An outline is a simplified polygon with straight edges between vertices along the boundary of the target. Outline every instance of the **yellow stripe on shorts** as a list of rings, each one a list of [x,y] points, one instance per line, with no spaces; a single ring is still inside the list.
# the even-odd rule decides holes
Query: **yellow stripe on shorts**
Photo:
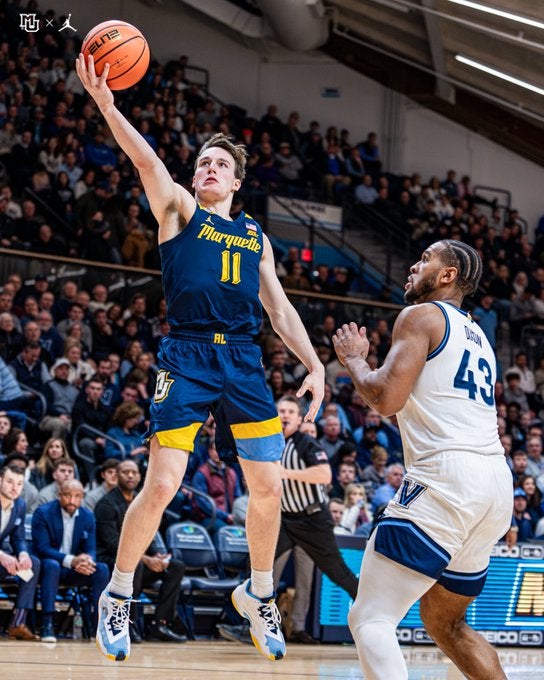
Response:
[[[230,426],[233,435],[235,439],[249,439],[262,438],[273,435],[278,434],[282,432],[281,422],[278,416],[265,421],[257,422],[234,424]]]
[[[191,452],[194,450],[194,442],[196,435],[202,424],[203,423],[194,423],[190,425],[180,428],[169,430],[155,432],[160,445],[166,447],[185,450]]]

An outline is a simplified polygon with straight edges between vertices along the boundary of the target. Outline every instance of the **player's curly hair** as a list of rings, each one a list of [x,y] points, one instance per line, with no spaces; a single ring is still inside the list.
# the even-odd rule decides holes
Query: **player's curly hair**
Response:
[[[454,267],[458,270],[457,284],[464,296],[472,295],[477,290],[482,273],[483,267],[482,261],[476,250],[464,242],[456,240],[445,239],[441,241],[444,245],[444,249],[441,251],[440,256],[445,265],[449,267]]]
[[[195,160],[194,169],[196,170],[200,157],[210,148],[217,147],[221,148],[228,152],[233,158],[235,162],[234,174],[237,179],[243,181],[245,174],[245,170],[248,154],[246,147],[242,144],[236,144],[227,136],[222,133],[217,133],[210,138],[201,148]]]

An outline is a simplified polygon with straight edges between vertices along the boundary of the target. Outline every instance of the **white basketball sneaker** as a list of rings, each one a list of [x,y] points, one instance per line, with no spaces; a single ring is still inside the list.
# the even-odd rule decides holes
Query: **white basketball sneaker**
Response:
[[[98,605],[98,623],[96,637],[96,644],[103,655],[114,661],[125,661],[129,658],[130,652],[129,621],[131,598],[126,598],[108,593],[104,591],[100,597]]]
[[[234,607],[240,615],[249,622],[249,631],[254,645],[263,656],[273,661],[282,659],[286,653],[285,643],[281,629],[281,619],[279,611],[275,603],[274,595],[270,598],[261,599],[250,592],[251,581],[248,579],[237,587],[233,592],[231,597]]]

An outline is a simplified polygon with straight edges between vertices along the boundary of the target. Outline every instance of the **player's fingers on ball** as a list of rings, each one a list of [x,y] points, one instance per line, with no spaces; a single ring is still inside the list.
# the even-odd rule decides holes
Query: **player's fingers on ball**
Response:
[[[92,79],[96,77],[96,75],[94,61],[93,56],[89,55],[87,59],[88,67],[88,71]]]
[[[101,85],[106,82],[110,69],[110,64],[106,63],[104,67],[103,73],[101,75],[99,79],[99,84]]]

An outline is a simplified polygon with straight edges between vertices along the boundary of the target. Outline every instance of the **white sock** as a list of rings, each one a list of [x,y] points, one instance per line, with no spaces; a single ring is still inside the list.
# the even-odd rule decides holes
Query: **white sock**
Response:
[[[131,597],[133,590],[133,586],[134,572],[122,572],[118,570],[117,566],[114,566],[111,579],[106,589],[108,593],[113,593],[125,597]]]
[[[259,598],[266,598],[271,597],[274,591],[273,580],[273,574],[272,570],[268,571],[258,571],[254,569],[251,569],[251,582],[250,591]]]

